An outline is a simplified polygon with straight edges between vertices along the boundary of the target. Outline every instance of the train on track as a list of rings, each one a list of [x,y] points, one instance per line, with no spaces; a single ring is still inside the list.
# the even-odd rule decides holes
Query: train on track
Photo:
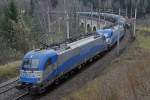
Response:
[[[58,46],[60,47],[54,48],[49,48],[42,50],[40,49],[31,51],[26,54],[25,54],[20,70],[20,77],[18,83],[17,88],[20,89],[26,90],[32,93],[41,93],[41,91],[45,90],[45,88],[51,84],[60,77],[69,72],[80,65],[90,60],[97,55],[102,53],[106,51],[115,44],[117,43],[117,39],[119,38],[119,39],[123,37],[125,35],[124,28],[126,21],[123,17],[118,15],[105,13],[100,13],[100,16],[105,17],[109,20],[113,21],[115,24],[114,26],[109,28],[110,29],[100,29],[96,31],[96,32],[89,36],[70,43],[65,43]],[[90,16],[91,12],[77,12],[80,14],[84,16]],[[99,13],[94,12],[96,13],[93,13],[93,16],[98,17]]]

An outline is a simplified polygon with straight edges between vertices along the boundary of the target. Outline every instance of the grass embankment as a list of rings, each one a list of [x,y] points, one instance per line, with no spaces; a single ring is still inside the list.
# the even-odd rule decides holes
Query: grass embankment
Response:
[[[150,28],[140,28],[137,33],[137,37],[134,43],[130,45],[130,47],[124,51],[124,52],[120,57],[113,60],[109,66],[109,67],[104,70],[104,74],[98,77],[94,80],[90,82],[86,85],[80,89],[71,93],[62,99],[67,100],[150,100]]]
[[[11,78],[17,77],[18,75],[18,70],[17,70],[20,65],[21,62],[19,61],[15,61],[17,62],[12,62],[4,65],[0,65],[0,82],[5,81]]]

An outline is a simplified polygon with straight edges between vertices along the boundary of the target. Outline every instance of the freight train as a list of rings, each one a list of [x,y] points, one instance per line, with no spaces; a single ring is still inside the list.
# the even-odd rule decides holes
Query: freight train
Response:
[[[76,41],[69,43],[60,44],[60,46],[56,48],[48,48],[43,50],[39,49],[28,52],[24,57],[22,63],[20,70],[20,75],[18,83],[16,87],[20,89],[26,90],[32,93],[40,93],[44,90],[51,84],[60,77],[74,69],[80,65],[90,60],[97,55],[102,53],[106,51],[116,43],[118,38],[118,33],[119,35],[119,39],[123,37],[125,33],[124,31],[125,19],[122,17],[117,15],[105,13],[101,13],[101,16],[105,16],[105,17],[113,19],[117,24],[112,27],[108,29],[101,29],[96,31],[96,32],[89,36],[85,38],[80,39]],[[92,13],[88,12],[79,12],[79,14],[86,16],[90,15]],[[93,13],[94,17],[99,16],[99,13]]]

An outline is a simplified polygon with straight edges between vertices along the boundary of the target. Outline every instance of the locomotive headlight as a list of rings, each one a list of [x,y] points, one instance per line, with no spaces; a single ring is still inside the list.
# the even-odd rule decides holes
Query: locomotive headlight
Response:
[[[107,43],[111,43],[111,39],[109,38],[107,38],[106,41]]]

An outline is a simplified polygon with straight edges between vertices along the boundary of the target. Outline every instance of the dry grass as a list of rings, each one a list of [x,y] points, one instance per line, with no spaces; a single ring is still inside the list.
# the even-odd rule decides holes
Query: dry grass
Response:
[[[4,80],[15,77],[18,75],[18,70],[17,69],[19,66],[21,62],[20,61],[16,61],[16,62],[9,63],[4,65],[0,65],[0,81]]]
[[[71,93],[62,99],[67,100],[150,100],[150,53],[150,35],[148,35],[150,31],[150,29],[146,29],[146,33],[145,31],[145,27],[143,32],[143,30],[139,30],[137,35],[138,35],[136,42],[134,42],[130,48],[131,49],[127,49],[120,57],[113,60],[110,65],[112,67],[107,68],[104,75],[100,76],[94,80],[95,81],[90,82],[79,90],[72,93]]]
[[[146,33],[150,33],[150,28],[148,27],[141,27],[137,29],[139,30],[139,31],[143,33],[143,32]]]

